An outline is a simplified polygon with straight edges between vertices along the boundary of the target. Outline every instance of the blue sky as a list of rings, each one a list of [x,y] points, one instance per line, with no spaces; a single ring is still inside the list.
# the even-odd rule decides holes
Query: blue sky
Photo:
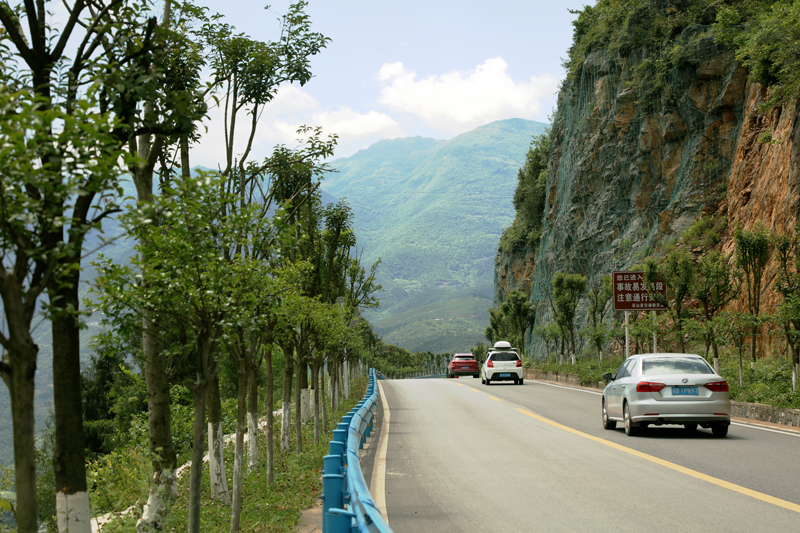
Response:
[[[325,133],[338,133],[340,142],[335,157],[346,157],[380,139],[421,135],[444,140],[494,120],[517,117],[546,122],[555,105],[555,94],[565,74],[561,64],[571,43],[573,14],[568,9],[580,9],[587,1],[496,0],[492,2],[465,0],[406,0],[402,2],[378,0],[310,0],[307,10],[314,29],[333,39],[327,48],[311,62],[315,77],[305,87],[285,86],[265,110],[260,123],[256,149],[266,157],[276,143],[295,145],[298,125],[322,126]],[[280,18],[291,2],[275,0],[267,11],[263,3],[250,0],[197,0],[222,15],[239,31],[262,40],[275,40],[278,35]],[[193,163],[215,168],[223,152],[218,141],[223,134],[212,110],[209,131],[193,155]]]

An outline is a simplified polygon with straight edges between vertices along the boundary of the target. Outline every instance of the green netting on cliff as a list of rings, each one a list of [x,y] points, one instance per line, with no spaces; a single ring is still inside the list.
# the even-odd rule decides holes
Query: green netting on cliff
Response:
[[[591,282],[615,270],[627,270],[654,253],[658,242],[675,238],[706,210],[725,198],[726,184],[742,118],[746,74],[731,54],[701,32],[691,37],[694,56],[643,84],[641,74],[663,55],[640,50],[626,58],[610,56],[599,50],[588,54],[579,77],[567,81],[562,89],[553,126],[547,182],[548,202],[538,255],[532,276],[530,299],[537,305],[536,325],[545,325],[553,320],[548,297],[555,272],[581,273]],[[544,357],[545,343],[534,337],[525,352]],[[586,320],[585,300],[577,312],[580,321]]]

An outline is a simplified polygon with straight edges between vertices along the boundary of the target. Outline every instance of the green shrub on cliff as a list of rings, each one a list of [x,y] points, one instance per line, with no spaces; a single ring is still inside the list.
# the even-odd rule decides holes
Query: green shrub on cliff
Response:
[[[737,57],[750,72],[751,79],[773,89],[767,102],[768,106],[784,104],[795,100],[800,92],[800,3],[795,0],[748,0],[733,3],[720,7],[715,30],[721,41],[736,48]]]
[[[513,203],[516,213],[513,223],[503,231],[500,241],[500,251],[518,251],[535,248],[538,244],[542,228],[546,194],[546,180],[550,141],[549,133],[534,136],[526,156],[525,164],[518,172],[518,181],[513,198]]]

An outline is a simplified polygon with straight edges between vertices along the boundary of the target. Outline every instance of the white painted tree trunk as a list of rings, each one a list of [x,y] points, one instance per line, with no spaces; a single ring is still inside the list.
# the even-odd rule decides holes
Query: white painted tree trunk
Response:
[[[214,427],[213,423],[208,423],[209,457],[209,465],[211,497],[227,505],[231,502],[228,486],[223,455],[223,440],[224,436],[221,421]]]
[[[792,370],[792,388],[793,392],[797,392],[798,373],[800,373],[800,365],[796,364],[794,364]]]
[[[67,494],[63,492],[56,492],[57,524],[59,533],[91,533],[91,512],[88,494],[87,492],[79,492],[72,494]]]
[[[247,413],[247,420],[248,444],[248,472],[254,472],[258,467],[259,462],[258,449],[258,420],[257,413]]]
[[[282,402],[281,415],[281,449],[284,451],[289,451],[290,449],[291,412],[291,402]]]
[[[718,357],[714,357],[713,360],[713,364],[715,373],[716,373],[718,376],[720,372],[719,363],[719,359]]]
[[[154,473],[154,475],[147,502],[144,506],[142,518],[137,521],[136,530],[140,533],[148,533],[154,530],[160,530],[169,512],[170,503],[177,498],[177,485],[174,471],[165,471]]]
[[[301,398],[301,423],[305,424],[309,421],[311,412],[310,409],[310,388],[306,388],[300,390]]]
[[[349,399],[349,381],[348,362],[344,361],[341,367],[342,375],[342,399]]]

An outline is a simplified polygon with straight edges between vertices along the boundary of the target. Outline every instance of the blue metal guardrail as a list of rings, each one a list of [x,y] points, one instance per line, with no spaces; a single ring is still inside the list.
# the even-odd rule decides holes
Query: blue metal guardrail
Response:
[[[359,451],[371,433],[378,397],[376,369],[369,369],[369,383],[365,397],[346,415],[333,432],[333,439],[329,444],[329,455],[324,456],[323,493],[323,533],[344,533],[367,532],[392,533],[372,498],[360,467]]]

